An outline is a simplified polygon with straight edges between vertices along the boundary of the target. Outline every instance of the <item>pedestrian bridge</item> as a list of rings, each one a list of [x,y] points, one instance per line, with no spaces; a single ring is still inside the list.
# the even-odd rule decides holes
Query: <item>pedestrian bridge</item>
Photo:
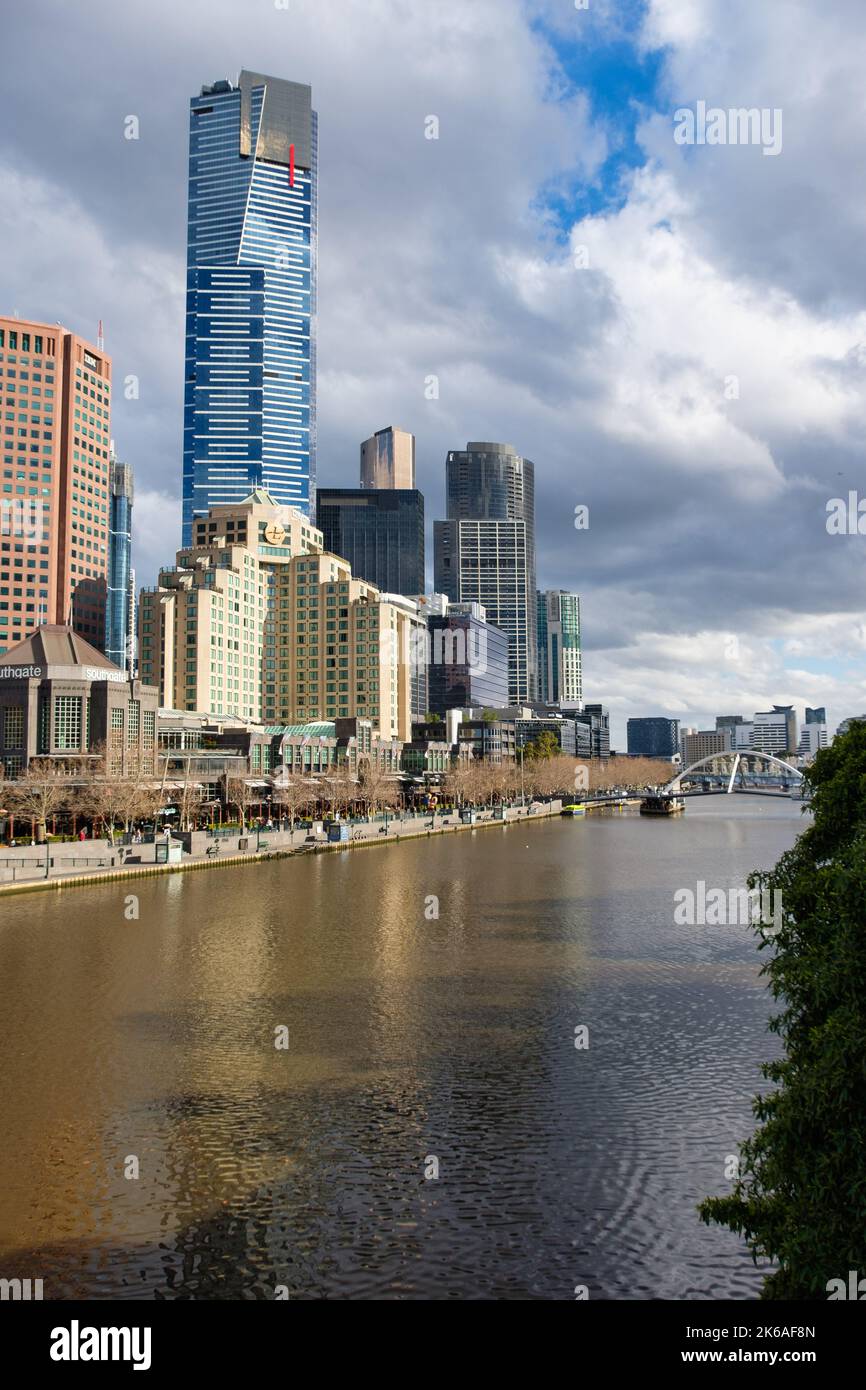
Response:
[[[743,750],[711,754],[680,772],[664,789],[666,793],[676,793],[687,796],[713,794],[740,794],[790,797],[800,799],[804,796],[805,784],[802,772],[780,759],[769,754],[752,750]]]

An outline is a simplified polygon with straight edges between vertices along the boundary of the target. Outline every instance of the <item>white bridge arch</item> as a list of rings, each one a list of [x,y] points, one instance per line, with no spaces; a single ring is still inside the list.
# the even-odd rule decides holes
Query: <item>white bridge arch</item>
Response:
[[[800,784],[804,781],[802,772],[775,756],[755,750],[729,750],[708,755],[680,772],[664,789],[666,793],[681,792],[683,780],[700,780],[692,775],[707,767],[709,775],[717,778],[728,777],[727,793],[731,794],[736,790],[735,783],[739,775],[741,783],[740,789],[743,793],[749,789],[744,786],[749,767],[753,763],[767,764],[782,773],[786,779],[791,779]],[[724,773],[718,771],[720,763],[726,765]]]

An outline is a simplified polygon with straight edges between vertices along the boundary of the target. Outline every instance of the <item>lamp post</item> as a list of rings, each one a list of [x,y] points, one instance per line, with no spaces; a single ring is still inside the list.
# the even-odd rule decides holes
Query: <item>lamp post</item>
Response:
[[[519,750],[520,754],[521,790],[521,804],[522,808],[525,808],[525,792],[524,769],[524,746],[522,743]]]

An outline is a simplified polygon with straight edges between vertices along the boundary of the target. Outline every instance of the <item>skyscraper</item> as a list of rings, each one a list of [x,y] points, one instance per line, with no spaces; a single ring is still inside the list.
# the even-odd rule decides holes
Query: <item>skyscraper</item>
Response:
[[[424,501],[422,494],[417,489],[343,489],[319,488],[316,497],[316,525],[323,533],[325,549],[347,560],[355,577],[366,581],[389,593],[401,594],[410,598],[423,593],[425,588]]]
[[[563,591],[551,590],[537,594],[539,683],[539,698],[543,703],[577,705],[582,704],[582,685],[579,595]]]
[[[108,535],[111,361],[102,350],[59,325],[0,317],[0,399],[4,407],[3,474],[0,517],[0,655],[33,632],[39,624],[62,625],[71,620],[73,628],[99,650],[104,645]]]
[[[513,704],[523,704],[537,697],[537,614],[534,521],[534,464],[516,453],[510,444],[469,442],[465,451],[449,451],[446,463],[448,520],[434,522],[434,587],[455,602],[477,601],[486,608],[488,621],[509,635],[509,697]]]
[[[121,669],[130,670],[134,667],[135,643],[134,635],[136,605],[132,588],[133,574],[131,562],[132,544],[133,472],[130,465],[119,462],[112,452],[110,467],[108,586],[106,610],[105,654]]]
[[[214,506],[239,502],[260,487],[279,503],[310,511],[314,494],[316,461],[317,134],[317,120],[308,86],[243,70],[236,86],[224,79],[204,88],[190,103],[186,344],[183,470],[183,544],[191,542],[193,520]]]
[[[361,444],[360,486],[365,489],[399,489],[406,490],[415,488],[415,436],[394,426],[379,431]]]

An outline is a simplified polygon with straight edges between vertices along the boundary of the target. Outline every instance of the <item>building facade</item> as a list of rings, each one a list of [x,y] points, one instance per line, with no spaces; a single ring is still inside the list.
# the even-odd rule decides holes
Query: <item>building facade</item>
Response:
[[[354,575],[384,590],[409,597],[423,593],[425,582],[424,500],[419,490],[320,488],[316,498],[316,522],[323,535],[325,549],[348,560]]]
[[[577,712],[573,715],[575,722],[584,724],[589,732],[589,756],[594,757],[606,757],[610,755],[610,730],[609,713],[606,707],[600,704],[586,704],[581,711]],[[579,740],[585,747],[585,740]]]
[[[509,635],[509,701],[518,705],[537,698],[538,668],[534,490],[534,464],[516,453],[511,445],[486,442],[469,442],[465,451],[450,451],[446,461],[447,519],[434,523],[434,550],[435,588],[454,602],[476,601],[486,608],[488,621]]]
[[[3,470],[0,509],[0,657],[41,625],[69,623],[98,650],[104,646],[109,543],[109,496],[111,361],[101,349],[58,325],[0,317],[0,402],[3,408]]]
[[[109,545],[107,591],[105,652],[109,659],[122,669],[134,675],[134,659],[136,648],[136,601],[132,563],[132,518],[134,494],[132,466],[120,462],[112,455],[110,462],[109,489]]]
[[[732,733],[730,729],[722,729],[703,731],[698,730],[682,734],[681,743],[682,765],[687,768],[707,757],[728,752],[732,749]]]
[[[159,686],[162,706],[272,723],[295,724],[342,718],[367,718],[383,737],[410,739],[414,689],[412,664],[403,655],[412,652],[412,616],[403,603],[387,601],[374,586],[354,578],[346,560],[322,550],[322,535],[298,509],[279,507],[271,496],[258,490],[239,505],[223,505],[195,522],[195,544],[178,552],[176,567],[160,571],[158,587],[143,591],[140,600],[140,669],[143,678]]]
[[[0,761],[7,777],[13,778],[26,771],[33,759],[51,759],[78,766],[89,762],[112,775],[152,776],[156,768],[156,726],[158,690],[128,676],[67,625],[44,625],[5,654],[0,663]]]
[[[509,697],[509,645],[507,635],[486,620],[486,610],[478,603],[448,604],[445,614],[434,614],[428,618],[430,638],[429,659],[429,711],[443,715],[446,710],[476,707],[499,708],[507,706]]]
[[[362,489],[391,490],[415,490],[415,478],[416,443],[414,435],[396,427],[391,426],[377,432],[361,444],[360,471],[360,481]]]
[[[638,717],[627,720],[627,748],[629,756],[640,756],[666,758],[672,758],[679,753],[679,720],[663,717]]]
[[[815,712],[807,710],[807,719],[801,730],[798,752],[804,759],[811,761],[821,749],[828,747],[829,743],[829,736],[826,722],[808,718],[809,713]]]
[[[562,704],[579,707],[583,699],[581,656],[580,603],[578,594],[552,590],[537,593],[538,668],[539,672],[538,698],[541,702],[553,705]]]
[[[756,712],[753,719],[751,745],[754,750],[781,757],[787,754],[797,753],[799,739],[796,713],[793,706],[776,706],[770,711]]]
[[[316,467],[316,348],[318,135],[309,86],[244,70],[235,85],[225,80],[203,87],[190,104],[187,285],[183,471],[183,544],[191,544],[194,517],[206,515],[213,506],[240,502],[258,487],[267,490],[280,504],[296,506],[309,514],[313,499]]]

